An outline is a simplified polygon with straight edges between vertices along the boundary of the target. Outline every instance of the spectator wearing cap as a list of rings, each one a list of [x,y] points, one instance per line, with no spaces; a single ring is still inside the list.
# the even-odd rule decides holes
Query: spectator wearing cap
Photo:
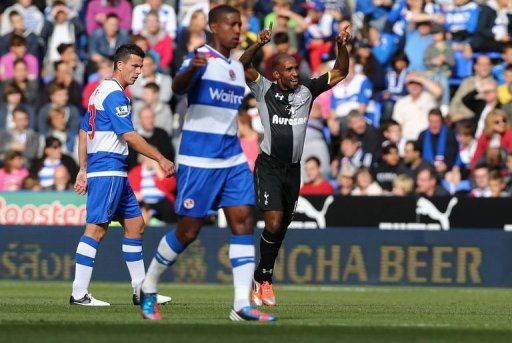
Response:
[[[313,156],[306,160],[305,165],[306,174],[309,181],[304,184],[300,190],[300,195],[329,195],[334,194],[334,189],[330,183],[322,176],[322,167],[319,159]]]
[[[0,102],[0,129],[5,129],[10,130],[15,127],[13,116],[14,109],[21,106],[22,108],[26,110],[29,115],[29,127],[34,128],[36,127],[36,118],[35,113],[33,108],[24,102],[23,93],[21,89],[14,83],[10,83],[5,86],[3,90],[5,95],[5,102],[3,101]]]
[[[403,163],[402,163],[399,155],[397,146],[393,144],[389,143],[384,146],[381,153],[382,155],[381,159],[377,165],[374,170],[375,178],[378,183],[385,192],[392,192],[393,182],[398,175],[405,174],[407,173],[407,169]]]
[[[490,59],[487,55],[481,55],[476,60],[474,67],[475,75],[464,79],[462,83],[458,88],[451,100],[449,110],[449,114],[451,122],[456,122],[463,119],[474,118],[475,113],[464,105],[462,100],[464,96],[473,91],[477,88],[477,84],[481,84],[485,80],[491,80],[492,78],[491,71],[492,73],[492,63]]]
[[[39,68],[37,59],[33,54],[28,53],[27,48],[27,43],[25,37],[17,34],[14,34],[11,39],[9,48],[9,52],[3,55],[0,59],[0,80],[13,79],[14,69],[14,62],[18,59],[22,59],[26,62],[28,69],[28,78],[31,80],[36,80],[39,75]]]
[[[404,157],[404,162],[407,168],[407,174],[414,179],[416,179],[419,170],[432,167],[432,166],[429,162],[422,158],[422,149],[420,144],[416,141],[408,141],[405,146]]]
[[[478,83],[476,89],[466,94],[462,99],[463,104],[474,113],[473,121],[477,127],[476,132],[476,138],[479,138],[483,131],[487,116],[492,110],[500,108],[501,106],[498,99],[498,92],[496,80],[492,79],[485,79]]]
[[[306,48],[308,52],[310,65],[313,73],[315,76],[322,61],[322,57],[327,55],[328,56],[332,47],[332,43],[330,39],[333,35],[334,19],[331,15],[325,12],[325,4],[319,0],[315,0],[302,4],[307,10],[307,15],[305,19],[308,28],[304,32]]]
[[[167,4],[163,4],[161,0],[146,0],[147,3],[138,5],[133,8],[132,25],[132,32],[135,34],[140,34],[144,29],[147,17],[151,11],[155,11],[157,14],[159,19],[158,21],[160,26],[172,39],[176,39],[177,22],[176,17],[176,13],[173,7]]]
[[[443,95],[441,99],[441,105],[444,109],[445,114],[448,110],[450,90],[448,81],[451,74],[451,70],[455,64],[455,58],[452,50],[446,41],[446,32],[444,27],[440,24],[434,23],[431,30],[433,38],[433,42],[426,48],[424,56],[424,64],[426,67],[426,75],[441,86],[443,90]]]
[[[28,170],[24,166],[24,159],[20,151],[8,151],[5,155],[3,163],[3,168],[0,168],[0,191],[16,191],[21,189],[23,180],[28,176]]]
[[[342,196],[350,196],[354,188],[354,178],[356,170],[355,168],[349,165],[347,165],[342,167],[340,172],[336,180],[338,187],[338,194]]]
[[[393,109],[396,102],[401,98],[407,95],[406,84],[406,78],[408,71],[409,60],[403,52],[398,52],[393,58],[391,62],[391,66],[386,75],[386,89],[381,94],[381,101],[383,105],[383,114],[382,119],[386,120],[392,117]]]
[[[409,67],[410,71],[422,72],[425,70],[424,59],[425,51],[429,45],[433,42],[433,38],[431,34],[431,24],[430,19],[426,21],[421,21],[416,23],[416,29],[408,32],[406,37],[406,41],[404,50],[410,62]]]
[[[489,187],[489,167],[484,163],[476,165],[472,173],[474,186],[471,192],[470,191],[470,196],[475,198],[479,198],[483,197],[486,198],[491,196],[491,191]]]
[[[411,196],[414,192],[414,180],[410,177],[404,174],[401,174],[396,177],[393,181],[393,186],[391,194],[394,196],[398,196],[402,197],[407,196]]]
[[[510,33],[512,32],[512,14],[510,1],[506,0],[491,0],[481,5],[479,9],[478,20],[476,30],[470,39],[472,48],[476,51],[482,51],[486,52],[501,51],[506,43],[510,43],[511,39]]]
[[[361,143],[362,149],[367,152],[372,154],[377,159],[380,155],[381,146],[380,143],[380,137],[378,129],[368,122],[362,113],[357,110],[351,110],[347,117],[347,122],[348,132],[355,134],[358,138]]]
[[[436,176],[437,172],[433,167],[428,167],[418,170],[416,180],[416,194],[419,196],[433,197],[436,196],[449,196],[450,194],[445,188],[438,184]]]
[[[16,3],[11,6],[6,8],[2,15],[3,18],[9,18],[10,12],[15,11],[19,13],[23,16],[26,29],[30,31],[35,33],[36,35],[40,35],[45,21],[44,17],[42,13],[36,6],[32,5],[32,1],[21,0],[17,0]],[[0,34],[4,35],[12,30],[9,20],[2,20],[0,28]]]
[[[11,11],[8,16],[3,15],[4,20],[8,19],[12,30],[4,35],[0,39],[0,55],[6,54],[9,50],[11,40],[14,35],[19,35],[25,37],[27,44],[27,51],[41,61],[43,57],[42,46],[40,43],[40,38],[35,33],[31,31],[26,29],[23,16],[19,12],[15,11]]]
[[[362,167],[355,173],[355,187],[351,194],[351,195],[356,196],[379,196],[383,194],[383,190],[380,186],[374,179],[372,173],[368,167]]]
[[[419,134],[418,142],[422,147],[422,157],[435,166],[437,172],[441,174],[451,169],[455,164],[458,152],[458,144],[454,133],[445,123],[441,111],[437,108],[429,111],[428,118],[428,128]]]
[[[95,62],[99,62],[102,58],[112,59],[117,48],[124,44],[129,43],[129,35],[127,31],[120,27],[120,18],[114,13],[109,13],[103,21],[102,27],[96,30],[89,39],[89,59]]]
[[[38,131],[42,134],[46,134],[48,129],[48,118],[50,110],[56,108],[62,110],[65,114],[66,126],[67,130],[74,132],[78,132],[81,118],[78,108],[69,103],[68,90],[64,84],[60,83],[51,83],[48,88],[50,102],[42,106],[38,112],[37,117]]]
[[[122,29],[127,32],[131,30],[132,18],[132,8],[130,2],[127,0],[91,0],[87,6],[86,19],[86,28],[87,34],[90,38],[100,27],[102,27],[110,14],[115,14],[120,20],[119,24]]]
[[[474,168],[484,155],[489,148],[503,148],[512,153],[512,131],[505,112],[496,108],[488,114],[485,121],[485,125],[482,133],[478,139],[477,147],[471,163],[471,168]]]
[[[430,110],[439,106],[437,101],[442,95],[442,89],[438,84],[420,74],[411,72],[407,75],[406,84],[408,95],[398,100],[394,107],[392,118],[402,126],[403,136],[408,140],[417,140],[420,133],[428,127],[428,114]]]

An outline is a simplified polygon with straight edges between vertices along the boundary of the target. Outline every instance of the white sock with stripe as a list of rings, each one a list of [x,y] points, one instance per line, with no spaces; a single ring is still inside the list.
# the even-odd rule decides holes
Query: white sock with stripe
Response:
[[[88,288],[91,278],[95,260],[95,258],[99,242],[90,237],[83,235],[80,239],[76,252],[75,277],[73,284],[72,296],[76,300],[83,298],[88,292]]]
[[[159,280],[161,276],[167,268],[174,264],[178,256],[185,248],[179,241],[176,236],[176,230],[173,230],[163,237],[160,242],[156,253],[148,269],[145,280],[142,285],[142,291],[145,293],[157,293]]]
[[[233,269],[234,297],[233,307],[236,312],[243,308],[250,305],[249,299],[255,265],[255,252],[253,234],[248,235],[232,235],[229,250],[229,256]]]
[[[127,265],[131,278],[131,284],[135,292],[136,287],[142,283],[145,277],[145,270],[142,251],[142,239],[135,239],[131,238],[123,237],[122,243],[122,247],[123,255]]]

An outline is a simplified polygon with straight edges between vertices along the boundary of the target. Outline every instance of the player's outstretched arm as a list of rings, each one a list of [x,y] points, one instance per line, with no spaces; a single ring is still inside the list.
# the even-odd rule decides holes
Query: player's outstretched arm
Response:
[[[329,86],[333,87],[347,76],[349,69],[349,55],[348,51],[346,47],[351,38],[350,30],[350,24],[347,24],[340,32],[336,38],[338,54],[335,64],[333,68],[330,72],[330,79]]]
[[[156,149],[152,146],[147,143],[138,133],[134,131],[130,131],[122,134],[123,139],[128,143],[130,147],[145,156],[158,162],[160,167],[165,173],[166,176],[172,176],[175,172],[175,168],[174,163],[168,160]]]
[[[81,129],[79,131],[78,153],[79,161],[79,171],[77,175],[74,187],[75,192],[81,195],[85,195],[87,191],[87,132]]]
[[[245,73],[246,82],[248,83],[253,82],[257,79],[259,74],[252,64],[252,60],[254,56],[261,47],[270,42],[273,24],[274,23],[270,22],[269,29],[265,30],[261,30],[258,35],[257,42],[249,47],[242,55],[239,60],[243,64]]]
[[[182,72],[176,75],[173,81],[172,89],[175,93],[182,94],[186,93],[196,73],[203,67],[207,65],[207,58],[203,55],[199,53],[197,49],[195,49],[193,58],[191,59],[189,67]]]

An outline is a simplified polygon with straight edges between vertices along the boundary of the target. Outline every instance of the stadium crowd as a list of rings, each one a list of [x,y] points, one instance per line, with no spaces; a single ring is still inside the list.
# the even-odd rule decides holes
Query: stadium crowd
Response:
[[[111,76],[113,66],[111,59],[117,47],[128,42],[136,43],[147,53],[141,77],[125,93],[132,99],[133,121],[138,132],[167,158],[174,160],[187,105],[186,97],[172,92],[171,83],[185,56],[209,41],[207,10],[221,3],[227,3],[241,10],[243,22],[240,43],[233,56],[237,59],[255,40],[259,30],[274,22],[272,41],[257,57],[256,67],[262,75],[272,80],[272,62],[278,53],[291,53],[299,62],[301,79],[318,76],[330,69],[336,55],[334,39],[340,27],[350,22],[354,39],[350,47],[351,54],[350,73],[344,81],[318,98],[312,108],[306,136],[302,194],[385,195],[403,196],[417,194],[432,196],[463,194],[474,197],[511,196],[512,187],[512,0],[272,0],[145,0],[5,0],[0,3],[0,84],[2,97],[0,101],[0,191],[71,189],[77,173],[77,136],[80,122],[87,109],[89,97],[101,81]],[[167,212],[174,204],[176,183],[174,179],[165,179],[152,161],[129,152],[129,179],[138,199],[161,213]],[[239,136],[252,169],[263,130],[254,98],[248,90],[239,110]]]

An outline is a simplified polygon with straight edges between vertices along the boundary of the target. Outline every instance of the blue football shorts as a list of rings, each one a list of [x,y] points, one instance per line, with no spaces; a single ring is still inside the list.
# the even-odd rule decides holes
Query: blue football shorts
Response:
[[[247,163],[243,163],[234,167],[213,169],[202,168],[180,165],[177,174],[177,186],[176,213],[180,215],[198,218],[205,218],[211,210],[216,210],[219,208],[248,205],[254,206],[255,198],[252,174]]]
[[[141,211],[134,193],[130,185],[127,177],[113,176],[96,177],[88,178],[88,183],[86,223],[96,224],[107,223],[119,219],[127,219],[142,216]]]

